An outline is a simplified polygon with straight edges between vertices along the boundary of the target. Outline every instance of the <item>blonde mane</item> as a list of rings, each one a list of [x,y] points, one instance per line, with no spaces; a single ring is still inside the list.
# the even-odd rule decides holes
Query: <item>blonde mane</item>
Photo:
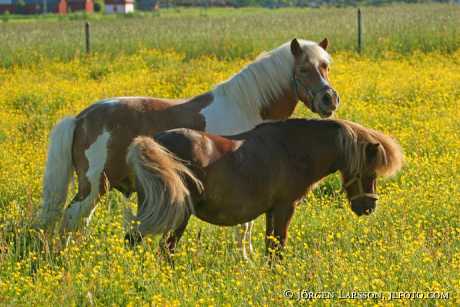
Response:
[[[403,154],[400,146],[393,138],[373,129],[366,128],[358,124],[348,121],[342,120],[338,120],[343,129],[343,134],[341,134],[340,144],[345,154],[345,162],[347,169],[351,174],[360,173],[367,167],[366,149],[366,145],[370,143],[378,143],[382,146],[378,147],[377,157],[373,168],[378,175],[386,177],[396,174],[401,168],[403,164]]]
[[[227,80],[217,85],[214,90],[215,94],[229,97],[232,102],[237,103],[244,109],[260,110],[265,107],[269,106],[288,90],[292,87],[292,79],[294,67],[294,58],[290,49],[290,42],[287,42],[277,48],[259,55],[256,60],[246,66],[239,72],[231,77]],[[315,42],[304,40],[298,40],[299,43],[313,61],[324,61],[328,63],[331,61],[330,55]]]

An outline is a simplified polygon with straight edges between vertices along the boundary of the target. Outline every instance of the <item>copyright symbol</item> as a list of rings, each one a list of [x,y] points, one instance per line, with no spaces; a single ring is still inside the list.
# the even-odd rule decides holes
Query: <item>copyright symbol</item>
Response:
[[[285,289],[284,291],[283,289],[283,296],[286,298],[292,299],[294,295],[293,291],[289,289]]]

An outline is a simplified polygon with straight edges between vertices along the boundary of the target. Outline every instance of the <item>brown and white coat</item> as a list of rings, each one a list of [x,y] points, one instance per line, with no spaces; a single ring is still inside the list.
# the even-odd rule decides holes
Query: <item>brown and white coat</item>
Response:
[[[218,85],[211,91],[189,99],[171,100],[146,97],[121,97],[106,99],[93,104],[76,116],[65,118],[55,126],[51,135],[43,191],[43,206],[37,221],[37,227],[52,231],[56,222],[64,215],[61,233],[76,230],[84,220],[89,221],[100,195],[106,192],[107,187],[113,187],[128,195],[133,189],[129,179],[129,170],[125,160],[128,146],[137,135],[150,135],[173,128],[188,128],[207,131],[214,134],[227,135],[248,131],[263,122],[288,118],[293,112],[299,99],[314,112],[326,117],[332,114],[338,106],[339,100],[337,93],[329,84],[327,74],[330,57],[326,51],[328,43],[327,38],[319,43],[295,39],[267,53],[263,54],[232,77]],[[77,174],[78,182],[78,192],[64,213],[63,208],[66,200],[67,189],[74,170]]]

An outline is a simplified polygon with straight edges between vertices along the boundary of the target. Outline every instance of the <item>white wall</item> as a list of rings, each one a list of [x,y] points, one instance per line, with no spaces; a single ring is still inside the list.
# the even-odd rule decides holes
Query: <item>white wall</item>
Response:
[[[134,12],[134,4],[132,3],[128,3],[130,4],[123,4],[125,5],[117,4],[105,4],[105,12],[108,13],[127,13]]]

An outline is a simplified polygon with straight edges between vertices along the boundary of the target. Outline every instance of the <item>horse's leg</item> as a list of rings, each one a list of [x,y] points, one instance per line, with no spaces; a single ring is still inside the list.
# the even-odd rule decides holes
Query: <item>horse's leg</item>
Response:
[[[159,246],[158,255],[165,260],[172,266],[174,267],[174,259],[171,257],[174,255],[176,246],[183,234],[189,221],[190,215],[188,214],[184,219],[184,220],[175,231],[165,233],[159,242]]]
[[[171,257],[175,252],[178,241],[180,240],[188,224],[191,215],[189,213],[184,219],[182,223],[173,231],[163,235],[162,239],[160,241],[160,249],[161,253],[167,257],[167,259],[171,261]]]
[[[272,238],[274,236],[274,232],[273,217],[272,211],[270,211],[266,213],[266,233],[265,240],[266,250],[266,254],[269,255],[271,254],[271,251],[273,251],[275,246],[274,241]]]
[[[248,222],[248,230],[246,234],[247,236],[247,241],[249,249],[249,253],[251,256],[254,252],[252,244],[252,230],[254,225],[254,221],[250,221],[252,222]]]
[[[235,233],[238,246],[238,248],[242,253],[244,259],[247,260],[248,260],[248,258],[246,250],[246,244],[245,240],[247,231],[248,231],[249,225],[249,223],[243,223],[245,224],[241,224],[240,227],[235,227]]]
[[[276,255],[279,259],[283,259],[282,258],[281,252],[284,247],[286,243],[287,237],[287,232],[290,222],[295,210],[295,205],[290,203],[289,205],[281,206],[274,209],[273,214],[273,220],[274,234],[276,241],[277,239],[275,250]]]
[[[69,232],[77,231],[81,226],[81,225],[88,226],[91,218],[95,210],[97,202],[100,196],[104,195],[106,191],[105,185],[101,183],[101,188],[94,191],[94,187],[86,177],[79,177],[78,179],[79,185],[78,192],[70,204],[66,209],[64,215],[64,219],[61,228],[61,234],[64,235]]]
[[[68,232],[76,230],[80,225],[80,208],[81,204],[86,202],[90,198],[91,192],[91,184],[78,168],[77,171],[78,189],[77,193],[69,205],[65,210],[64,215],[64,219],[61,226],[61,234],[64,235]]]
[[[140,232],[138,222],[130,207],[126,206],[124,213],[124,226],[126,232],[125,237],[125,241],[130,245],[128,246],[133,247],[137,244],[142,241],[143,236]],[[144,191],[136,180],[135,185],[135,189],[137,192],[137,211],[139,212],[145,201],[145,195]]]
[[[96,207],[96,203],[99,196],[105,193],[107,187],[106,182],[106,177],[103,172],[107,159],[108,150],[107,146],[111,134],[105,131],[97,137],[96,141],[87,149],[83,152],[74,150],[73,156],[79,184],[79,190],[77,195],[67,209],[65,210],[63,223],[61,229],[61,233],[64,234],[67,232],[77,230],[85,218],[88,224],[93,212]]]

